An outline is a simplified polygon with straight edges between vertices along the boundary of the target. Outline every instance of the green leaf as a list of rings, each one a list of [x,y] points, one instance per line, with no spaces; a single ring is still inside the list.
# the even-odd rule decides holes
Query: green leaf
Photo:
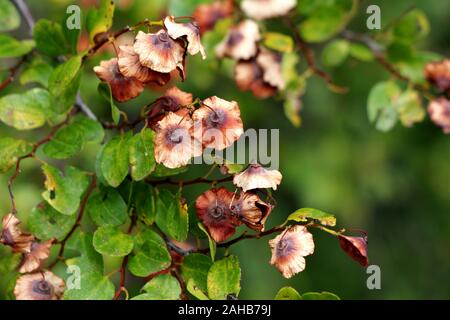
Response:
[[[199,229],[201,230],[207,235],[208,239],[209,247],[210,251],[210,255],[213,262],[215,260],[216,250],[217,250],[217,246],[216,242],[212,239],[208,232],[201,222],[199,222],[198,225]]]
[[[80,68],[81,70],[82,60],[81,56],[75,56],[56,67],[49,78],[49,85],[48,85],[52,103],[52,107],[55,112],[59,114],[63,113],[69,110],[72,105],[74,104],[80,83],[81,75]]]
[[[413,54],[413,49],[411,45],[410,44],[406,44],[402,42],[392,42],[387,48],[387,53],[388,59],[392,62],[396,63],[404,61],[407,61],[411,59]]]
[[[20,75],[20,84],[23,85],[31,83],[37,83],[41,85],[46,89],[48,87],[48,83],[50,76],[53,71],[53,67],[47,63],[39,59],[35,59]]]
[[[241,270],[239,265],[239,261],[237,257],[233,255],[231,255],[216,262],[212,265],[208,273],[207,278],[207,282],[208,294],[211,299],[216,300],[226,300],[229,295],[233,295],[238,296],[240,289]]]
[[[278,292],[275,297],[275,300],[302,300],[302,297],[294,288],[290,287],[282,287]]]
[[[293,51],[294,47],[294,42],[292,38],[291,37],[281,33],[273,32],[266,32],[264,35],[263,40],[263,44],[267,47],[274,50],[285,53],[289,53]]]
[[[340,300],[340,298],[336,295],[332,293],[328,292],[320,292],[322,293],[316,292],[310,292],[302,294],[302,299],[305,300]]]
[[[398,118],[397,113],[393,106],[393,104],[400,94],[400,88],[392,81],[378,82],[370,91],[368,99],[368,114],[370,123],[375,123],[376,128],[381,131],[390,131],[395,125]]]
[[[79,255],[75,257],[66,260],[67,266],[74,265],[80,268],[81,274],[84,274],[92,272],[103,273],[104,266],[103,261],[103,256],[96,251],[93,246],[93,235],[90,233],[85,233],[80,231],[76,231],[69,239],[66,243],[66,248],[73,250],[79,253]]]
[[[336,219],[334,215],[327,213],[324,212],[317,209],[309,208],[302,208],[297,210],[293,213],[288,216],[287,221],[305,222],[309,219],[315,220],[319,221],[322,225],[329,226],[335,226],[336,224]]]
[[[188,282],[192,278],[195,282],[196,286],[201,290],[205,292],[207,291],[207,278],[208,272],[213,263],[210,257],[203,254],[193,253],[186,256],[183,261],[181,268],[182,277]]]
[[[349,49],[349,53],[352,57],[365,62],[372,61],[374,60],[374,55],[371,50],[364,45],[363,44],[355,43],[350,43]]]
[[[0,58],[8,58],[19,57],[24,55],[28,53],[34,48],[35,44],[34,40],[25,40],[19,41],[12,37],[4,34],[0,34]]]
[[[113,23],[114,10],[115,6],[114,1],[110,0],[101,0],[100,5],[98,9],[92,9],[88,11],[86,18],[86,27],[88,31],[91,43],[94,43],[95,36],[101,33],[108,31],[111,27]]]
[[[64,239],[75,223],[77,216],[75,215],[63,215],[57,211],[47,203],[43,202],[33,209],[28,219],[28,227],[31,233],[41,240],[49,240],[53,238],[60,240]]]
[[[69,50],[61,24],[45,19],[40,19],[36,24],[33,30],[33,37],[36,43],[36,48],[44,54],[52,57],[56,57],[64,54],[69,53]]]
[[[180,193],[173,195],[168,189],[159,190],[156,205],[157,210],[156,214],[155,221],[158,226],[165,234],[178,241],[182,241],[186,240],[188,234],[189,218],[186,204],[182,203]]]
[[[424,12],[418,9],[414,9],[403,16],[401,20],[396,23],[393,27],[392,33],[396,40],[405,43],[409,44],[413,44],[419,40],[423,38],[428,34],[430,29],[430,25],[428,20]]]
[[[343,63],[347,58],[349,53],[350,45],[348,41],[340,39],[331,42],[326,46],[322,52],[322,60],[325,65],[330,66],[337,66]]]
[[[299,31],[304,40],[308,42],[321,42],[327,40],[338,32],[339,32],[342,26],[342,23],[345,17],[344,12],[335,6],[331,7],[322,7],[317,10],[305,20],[301,23],[299,27]]]
[[[110,225],[115,226],[119,226],[124,224],[128,219],[127,205],[121,196],[118,191],[112,188],[102,188],[100,191],[92,195],[89,200],[86,209],[94,223],[100,226]]]
[[[149,129],[145,129],[133,136],[130,140],[129,162],[131,167],[131,176],[134,180],[138,181],[143,179],[149,175],[156,167],[156,163],[154,153],[154,147],[153,143],[154,137],[154,131]]]
[[[67,26],[67,20],[69,16],[65,17],[64,16],[64,20],[62,23],[62,28],[65,39],[68,45],[68,50],[70,54],[76,55],[78,51],[78,44],[80,37],[81,32],[81,28],[77,28],[69,29]],[[80,24],[82,20],[82,17],[80,17]]]
[[[83,194],[89,183],[88,178],[86,173],[74,167],[67,167],[64,174],[54,167],[47,164],[43,164],[42,168],[46,179],[45,184],[47,190],[42,193],[43,198],[54,208],[61,213],[67,215],[71,215],[75,213],[79,206],[82,194]]]
[[[206,295],[197,285],[194,279],[192,278],[190,278],[187,282],[187,288],[188,292],[192,294],[195,297],[200,300],[209,300],[209,299]]]
[[[93,245],[96,251],[104,255],[115,257],[122,257],[128,255],[133,249],[133,238],[129,235],[122,232],[117,228],[113,226],[107,225],[100,227],[95,231],[93,239]]]
[[[421,100],[420,96],[417,91],[411,90],[407,90],[400,95],[394,104],[394,108],[399,115],[400,120],[403,125],[407,127],[411,127],[415,123],[423,121],[426,115],[425,109],[422,106]]]
[[[135,185],[133,193],[133,201],[136,213],[143,222],[147,225],[153,224],[156,216],[156,198],[152,186],[144,182],[142,182]]]
[[[9,31],[16,29],[20,26],[20,16],[15,7],[11,2],[10,0],[0,0],[0,32]]]
[[[298,12],[304,15],[309,15],[313,13],[316,10],[322,7],[326,7],[330,6],[334,4],[334,0],[303,0],[298,2],[297,8]]]
[[[0,173],[4,173],[14,166],[17,161],[19,157],[24,156],[28,154],[32,151],[32,144],[26,141],[9,137],[0,137]]]
[[[188,166],[172,169],[168,168],[161,164],[157,164],[155,169],[152,173],[151,175],[154,177],[158,177],[158,178],[162,177],[166,177],[171,176],[178,175],[187,171],[188,170]]]
[[[156,272],[158,272],[167,268],[171,265],[171,257],[164,241],[156,232],[146,228],[142,228],[135,236],[135,241],[134,250],[128,264],[128,268],[133,275],[140,277],[144,277]]]
[[[28,130],[37,128],[44,125],[50,113],[50,101],[48,92],[46,90],[39,88],[35,88],[21,94],[10,94],[0,98],[0,120],[6,124],[19,130]]]
[[[52,139],[44,146],[43,150],[46,155],[52,158],[59,159],[65,159],[73,156],[82,150],[87,143],[94,142],[98,143],[104,138],[104,130],[100,123],[81,115],[80,116],[75,117],[72,123],[58,130]]]
[[[128,174],[129,154],[129,142],[132,135],[132,131],[128,131],[127,133],[116,136],[111,139],[105,146],[101,155],[100,162],[100,166],[102,174],[105,179],[110,186],[117,187],[120,185]]]
[[[164,274],[156,277],[149,281],[142,289],[145,293],[135,297],[131,300],[179,300],[181,292],[181,288],[179,283],[176,278],[168,274]]]
[[[109,84],[105,82],[100,82],[97,89],[99,93],[103,98],[109,102],[111,110],[112,118],[114,123],[117,124],[120,122],[120,115],[121,117],[120,109],[115,105],[111,89]]]
[[[98,272],[89,272],[87,273],[82,273],[81,276],[80,288],[69,289],[65,291],[64,296],[64,300],[110,300],[114,297],[115,291],[114,284],[110,281],[108,277]]]

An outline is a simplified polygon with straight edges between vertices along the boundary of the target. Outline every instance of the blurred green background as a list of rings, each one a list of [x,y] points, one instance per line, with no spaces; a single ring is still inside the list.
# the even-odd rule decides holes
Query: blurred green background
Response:
[[[307,257],[307,269],[289,281],[282,278],[275,268],[269,265],[270,253],[267,242],[271,237],[260,240],[249,240],[232,247],[231,251],[239,256],[242,268],[242,288],[240,299],[272,299],[280,287],[288,285],[295,287],[299,292],[316,291],[332,291],[344,299],[449,299],[450,293],[450,138],[427,120],[409,129],[398,126],[389,133],[377,132],[367,120],[366,101],[369,90],[375,83],[390,77],[377,63],[357,63],[351,60],[334,70],[329,70],[336,82],[352,89],[348,94],[340,95],[330,92],[321,79],[314,78],[308,81],[302,114],[303,126],[295,129],[284,116],[281,102],[275,99],[257,100],[249,93],[239,92],[230,76],[232,72],[228,62],[219,67],[215,62],[202,62],[198,56],[189,58],[187,82],[178,84],[180,88],[202,98],[214,95],[240,103],[245,128],[280,128],[280,169],[284,178],[278,191],[273,194],[279,203],[269,219],[269,227],[283,221],[288,214],[301,207],[312,207],[336,214],[339,227],[350,227],[369,230],[369,262],[381,267],[381,290],[368,290],[366,286],[366,271],[344,254],[333,237],[313,229],[316,245],[315,255]],[[431,23],[431,34],[419,47],[450,56],[450,2],[446,0],[398,1],[364,1],[358,16],[349,28],[365,32],[365,8],[370,4],[378,4],[381,8],[383,26],[413,5],[425,11]],[[43,176],[36,162],[27,159],[23,164],[23,170],[14,187],[20,215],[25,222],[28,213],[41,199]],[[164,13],[168,0],[122,0],[118,1],[114,29],[148,18],[157,18]],[[82,82],[82,96],[101,119],[110,120],[109,109],[96,92],[98,82],[91,69],[103,57],[109,56],[112,52],[104,52],[87,63]],[[28,1],[36,18],[44,17],[60,21],[64,18],[67,5],[75,3],[87,8],[96,1],[43,0]],[[151,101],[161,93],[148,91],[130,103],[120,105],[132,118],[137,116],[141,107]],[[90,146],[79,156],[68,161],[83,169],[93,170],[97,146]],[[49,129],[19,132],[0,123],[0,134],[26,138],[32,142]],[[0,176],[0,216],[9,212],[10,206],[6,181],[12,172]],[[193,187],[184,192],[191,203],[206,187]],[[4,298],[7,275],[0,273],[0,299]],[[13,85],[0,94],[23,91],[23,87]],[[198,167],[190,169],[189,176],[197,176],[206,169]],[[19,37],[27,37],[25,28],[13,33]],[[5,249],[0,247],[0,255],[5,254]]]

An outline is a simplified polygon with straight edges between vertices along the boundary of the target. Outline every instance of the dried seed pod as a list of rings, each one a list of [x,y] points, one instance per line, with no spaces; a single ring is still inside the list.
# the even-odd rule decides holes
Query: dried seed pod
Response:
[[[134,45],[134,50],[138,55],[141,64],[155,71],[163,73],[169,73],[176,69],[184,70],[184,62],[185,48],[177,41],[172,39],[165,30],[159,30],[156,34],[148,33],[148,34],[141,31],[138,32]]]
[[[115,99],[120,102],[124,102],[136,97],[144,90],[145,84],[137,79],[133,77],[126,77],[120,72],[117,58],[113,58],[106,61],[102,61],[99,66],[94,67],[94,71],[101,80],[106,82],[110,85],[112,94]]]
[[[233,182],[235,185],[242,188],[244,192],[248,190],[259,189],[271,188],[274,190],[276,190],[282,179],[282,174],[277,170],[270,170],[263,168],[260,164],[254,163],[256,164],[251,164],[248,168],[234,177]]]
[[[58,300],[62,299],[65,287],[64,281],[49,271],[45,271],[43,272],[23,275],[18,278],[14,289],[14,293],[17,300]]]
[[[271,18],[285,15],[297,5],[297,0],[242,0],[241,7],[245,14],[250,17],[259,20]]]
[[[450,133],[450,100],[443,97],[441,97],[431,101],[428,107],[428,112],[432,121],[438,126],[442,128],[444,133],[446,134]]]
[[[339,235],[338,237],[340,246],[348,256],[349,256],[354,260],[358,262],[361,266],[366,267],[368,266],[367,245],[367,236],[362,237],[358,237]]]
[[[191,158],[198,156],[202,153],[202,149],[201,144],[192,137],[192,133],[193,121],[187,116],[180,116],[170,111],[163,119],[158,122],[156,130],[155,143],[155,158],[158,163],[160,163],[169,168],[177,168],[188,164]]]
[[[272,252],[272,256],[270,262],[273,265],[280,271],[285,278],[290,278],[296,274],[304,270],[306,265],[305,256],[313,254],[314,250],[314,243],[312,235],[303,225],[295,225],[285,229],[284,231],[275,238],[269,241]]]
[[[229,238],[234,234],[236,226],[240,224],[240,223],[232,213],[230,209],[232,199],[234,194],[222,187],[221,188],[208,190],[198,197],[195,204],[197,215],[200,220],[206,228],[211,237],[217,242],[222,242]]]
[[[214,96],[204,100],[201,107],[193,113],[193,120],[202,124],[202,137],[200,138],[204,146],[221,150],[230,146],[243,134],[243,124],[240,115],[240,109],[238,104],[234,101],[230,102]]]
[[[238,60],[246,60],[255,56],[258,50],[257,43],[261,38],[258,26],[253,20],[245,20],[232,28],[231,28],[225,38],[215,49],[216,54],[219,58],[228,57]]]

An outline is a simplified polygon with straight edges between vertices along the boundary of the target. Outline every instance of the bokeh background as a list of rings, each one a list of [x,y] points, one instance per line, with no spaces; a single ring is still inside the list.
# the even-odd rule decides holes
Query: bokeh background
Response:
[[[365,270],[345,255],[334,238],[313,229],[316,245],[316,254],[307,257],[307,270],[287,281],[268,263],[270,256],[267,240],[249,240],[232,247],[231,251],[239,256],[242,268],[242,288],[240,299],[272,299],[281,286],[291,285],[300,292],[317,291],[332,291],[344,299],[449,299],[450,293],[450,136],[446,136],[428,120],[411,128],[404,128],[399,125],[389,133],[378,132],[367,120],[366,101],[369,90],[377,82],[390,77],[377,63],[357,63],[351,60],[333,70],[329,70],[336,82],[352,89],[348,94],[340,95],[330,92],[321,79],[313,78],[309,80],[303,101],[302,126],[295,129],[283,115],[282,102],[275,99],[257,100],[249,93],[239,92],[231,78],[231,65],[226,62],[220,66],[213,61],[203,63],[199,57],[189,57],[187,82],[178,84],[180,88],[202,98],[214,95],[240,102],[245,128],[280,129],[280,170],[285,178],[275,195],[278,205],[268,221],[269,225],[275,225],[283,221],[288,214],[301,207],[312,207],[336,214],[338,226],[365,229],[369,232],[369,251],[370,263],[381,267],[381,290],[367,290]],[[446,0],[410,1],[374,1],[364,1],[359,16],[349,25],[351,29],[365,32],[365,8],[370,4],[380,5],[383,26],[413,5],[427,13],[431,25],[430,36],[418,46],[450,57],[450,2]],[[14,188],[20,215],[26,224],[27,215],[41,199],[43,176],[37,164],[31,160],[26,160]],[[113,28],[120,28],[146,18],[156,19],[165,13],[169,0],[119,0]],[[108,105],[96,94],[98,82],[91,69],[101,59],[113,54],[110,48],[86,64],[82,82],[82,96],[101,119],[110,120]],[[30,0],[29,4],[35,17],[63,21],[68,4],[79,4],[84,10],[96,2],[91,0],[74,1],[64,0]],[[148,90],[145,94],[129,103],[119,105],[132,118],[138,115],[140,107],[152,101],[160,92]],[[93,170],[98,146],[93,145],[68,162],[86,170]],[[0,217],[11,209],[6,182],[12,172],[0,176]],[[31,132],[19,132],[0,123],[0,134],[26,138],[33,141],[49,130],[44,129]],[[0,299],[4,299],[8,276],[0,267]],[[192,202],[205,188],[193,187],[185,190],[185,196]],[[188,171],[187,176],[197,176],[206,169],[198,165]],[[23,91],[23,87],[13,85],[0,94]],[[22,38],[28,35],[23,27],[14,34]],[[0,247],[0,265],[7,252]],[[107,268],[114,269],[118,261],[109,261]],[[179,0],[180,5],[194,0]]]

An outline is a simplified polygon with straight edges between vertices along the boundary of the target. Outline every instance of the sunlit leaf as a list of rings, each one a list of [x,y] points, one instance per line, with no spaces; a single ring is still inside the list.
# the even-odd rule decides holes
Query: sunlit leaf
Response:
[[[275,300],[302,300],[302,297],[294,288],[290,287],[282,287],[278,292],[275,297]]]
[[[400,120],[403,125],[407,127],[411,127],[415,123],[420,122],[426,117],[426,112],[422,105],[421,99],[417,91],[411,90],[407,90],[400,95],[394,104],[394,108],[398,112]]]
[[[8,58],[19,57],[24,55],[30,52],[35,46],[34,40],[23,40],[19,41],[12,37],[4,34],[0,34],[0,58]]]
[[[115,5],[114,1],[110,0],[101,0],[98,9],[90,9],[87,14],[86,19],[86,27],[89,33],[89,37],[91,42],[93,43],[96,35],[103,33],[109,30],[113,24],[113,20]]]
[[[131,175],[134,180],[138,181],[143,179],[149,175],[155,168],[156,164],[154,153],[154,147],[153,143],[154,135],[154,131],[148,129],[144,129],[131,138],[129,144],[130,144],[129,159],[130,164],[131,168]]]
[[[347,57],[349,53],[350,45],[348,41],[340,39],[331,42],[326,46],[322,52],[322,60],[325,65],[330,66],[337,66],[343,63]]]
[[[64,300],[110,300],[114,297],[115,289],[113,284],[108,277],[98,272],[89,272],[87,273],[82,273],[81,279],[80,288],[75,288],[66,290],[64,294]]]
[[[33,209],[28,219],[28,228],[35,236],[41,240],[49,240],[53,238],[61,240],[67,235],[75,223],[77,216],[75,215],[65,215],[60,213],[47,203],[43,202]]]
[[[19,157],[24,156],[32,151],[32,144],[24,140],[7,137],[0,137],[0,173],[4,173],[14,166],[17,161]]]
[[[381,131],[389,131],[394,127],[398,119],[397,113],[394,108],[393,104],[400,94],[400,88],[392,81],[378,82],[371,90],[369,94],[367,110],[368,110],[369,121],[375,124],[376,128]]]
[[[46,90],[39,88],[35,88],[21,94],[10,94],[0,98],[0,120],[6,124],[19,130],[28,130],[37,128],[43,126],[50,114],[50,107],[51,107],[49,95]]]
[[[104,131],[101,125],[96,121],[80,115],[74,118],[74,120],[70,124],[59,129],[51,140],[44,146],[43,150],[46,155],[52,158],[59,159],[65,159],[73,156],[82,150],[87,143],[95,142],[98,143],[104,138]]]
[[[364,45],[363,44],[355,43],[350,43],[349,49],[349,53],[352,57],[362,61],[370,61],[374,60],[374,55],[371,50]]]
[[[89,183],[86,173],[74,167],[67,166],[64,174],[56,168],[48,164],[44,164],[42,167],[45,177],[45,184],[46,190],[42,194],[43,198],[54,208],[61,213],[67,215],[71,215],[75,213],[79,206],[82,194],[83,194]]]
[[[210,254],[212,260],[214,262],[217,249],[217,245],[216,243],[209,234],[208,232],[201,222],[198,222],[198,226],[200,230],[201,230],[207,235],[209,244]]]
[[[55,68],[50,77],[48,85],[52,103],[52,109],[59,114],[68,111],[75,101],[80,82],[81,74],[80,70],[82,63],[81,56],[74,56],[62,64]]]
[[[328,226],[336,226],[336,219],[334,215],[321,211],[317,209],[309,208],[302,208],[297,210],[288,216],[287,221],[305,222],[309,219],[318,221],[322,224]]]
[[[133,249],[133,238],[129,235],[124,233],[117,228],[109,225],[99,227],[95,232],[93,239],[93,245],[96,251],[104,255],[115,257],[122,257],[128,255]]]
[[[45,88],[48,88],[48,83],[50,76],[53,71],[53,67],[47,63],[39,59],[35,59],[27,68],[23,70],[20,76],[20,83],[23,85],[31,83],[37,83],[41,85]]]
[[[127,133],[118,135],[112,138],[105,146],[101,155],[100,161],[101,171],[103,176],[110,186],[116,187],[119,186],[128,174],[129,154],[129,140],[132,136],[132,132],[128,131]]]
[[[302,299],[305,300],[340,300],[340,298],[336,295],[332,293],[328,292],[310,292],[302,294]]]
[[[238,296],[240,289],[241,271],[238,258],[236,256],[232,255],[217,261],[212,265],[208,273],[207,278],[207,282],[208,294],[211,299],[216,300],[226,300],[230,294],[231,295]]]
[[[188,292],[198,299],[201,300],[209,300],[209,299],[206,294],[202,291],[196,283],[194,279],[195,278],[190,278],[187,282],[187,288]]]
[[[293,39],[289,36],[281,33],[273,32],[266,32],[264,35],[263,40],[263,44],[267,47],[274,50],[281,52],[287,53],[292,52],[294,47],[294,43]]]
[[[9,31],[13,30],[18,28],[20,24],[20,16],[18,12],[15,7],[10,0],[0,0],[0,32]]]
[[[133,298],[132,300],[179,300],[181,292],[181,288],[179,283],[176,278],[172,276],[167,274],[163,274],[154,278],[144,285],[142,289],[145,293]]]

